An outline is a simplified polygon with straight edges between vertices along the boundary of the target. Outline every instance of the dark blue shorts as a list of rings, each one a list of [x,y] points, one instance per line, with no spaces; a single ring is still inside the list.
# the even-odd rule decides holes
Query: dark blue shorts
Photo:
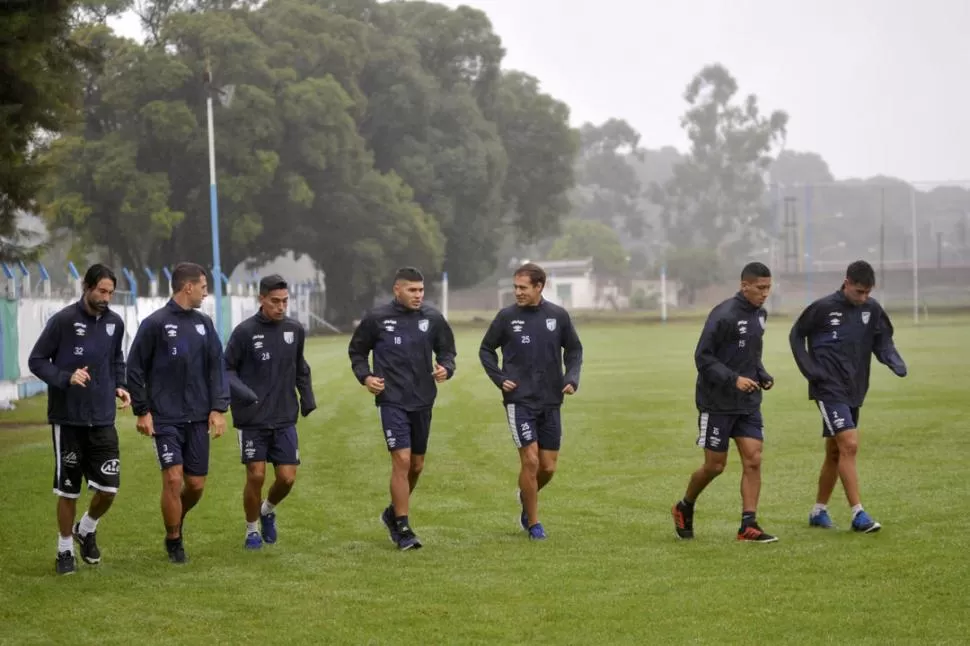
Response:
[[[764,441],[764,424],[761,411],[745,414],[727,414],[700,412],[698,420],[698,431],[697,446],[716,452],[725,452],[729,450],[730,438],[749,438]]]
[[[404,449],[410,449],[413,455],[425,455],[428,446],[432,416],[432,408],[416,411],[407,411],[401,408],[386,405],[378,407],[380,421],[388,451],[394,451]]]
[[[159,465],[162,470],[178,465],[182,465],[184,475],[204,476],[208,473],[210,440],[208,430],[208,421],[172,425],[167,425],[156,427],[153,439]]]
[[[839,433],[844,431],[856,429],[859,422],[860,410],[858,407],[851,407],[847,404],[835,402],[830,402],[816,401],[822,417],[822,433],[823,437],[834,437]]]
[[[560,451],[562,433],[561,416],[559,407],[537,409],[520,404],[506,404],[506,412],[509,430],[516,448],[522,448],[536,442],[541,450]]]
[[[294,425],[283,429],[246,430],[236,430],[240,448],[240,457],[243,464],[254,462],[270,462],[275,465],[300,465],[297,430]]]

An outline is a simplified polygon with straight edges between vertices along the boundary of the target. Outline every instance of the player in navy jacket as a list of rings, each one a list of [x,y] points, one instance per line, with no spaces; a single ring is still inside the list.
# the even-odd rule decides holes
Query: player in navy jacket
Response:
[[[695,391],[695,401],[699,413],[697,445],[704,449],[704,464],[691,475],[684,498],[672,507],[676,535],[684,540],[693,538],[693,518],[695,501],[704,489],[725,469],[731,438],[735,440],[742,462],[741,490],[742,502],[741,526],[737,534],[738,540],[765,543],[775,542],[777,538],[763,531],[755,519],[761,484],[761,460],[764,436],[761,410],[762,392],[771,388],[775,382],[762,363],[763,339],[767,323],[767,313],[763,306],[771,290],[772,280],[769,268],[760,262],[753,262],[742,268],[739,292],[715,307],[709,314],[695,350],[695,364],[698,372]]]
[[[881,527],[862,507],[856,462],[859,438],[858,427],[861,408],[868,390],[872,354],[901,378],[907,375],[907,368],[893,343],[893,327],[887,312],[869,295],[875,284],[875,274],[871,264],[860,260],[849,265],[843,285],[839,290],[814,302],[805,309],[793,325],[790,335],[791,348],[798,367],[809,383],[808,397],[817,403],[822,419],[822,433],[826,440],[826,452],[819,478],[817,500],[809,518],[809,526],[826,528],[834,526],[826,508],[837,481],[841,479],[852,513],[852,530],[865,533],[877,532]]]
[[[406,267],[397,271],[393,284],[394,300],[390,303],[376,307],[362,319],[353,334],[348,350],[354,375],[375,397],[387,448],[392,457],[391,503],[380,515],[391,539],[402,550],[421,548],[421,543],[408,522],[409,498],[415,487],[424,465],[437,386],[454,375],[456,351],[452,330],[440,312],[424,304],[424,278],[416,268]],[[373,352],[373,368],[367,359]]]
[[[235,328],[227,345],[225,358],[230,384],[233,422],[238,431],[241,462],[246,465],[247,478],[243,498],[246,526],[245,548],[260,549],[264,541],[271,544],[277,541],[276,507],[291,491],[300,461],[296,423],[300,412],[305,417],[316,408],[311,382],[311,370],[304,357],[305,330],[299,322],[286,316],[289,295],[287,281],[275,274],[262,278],[259,289],[260,310]],[[261,500],[267,460],[274,464],[275,478],[266,499]]]
[[[148,316],[139,327],[129,352],[128,379],[138,432],[152,437],[162,475],[161,507],[166,531],[166,548],[171,562],[180,564],[186,561],[182,535],[182,525],[185,515],[198,503],[203,493],[209,462],[209,431],[215,439],[223,434],[226,422],[224,416],[229,404],[229,388],[223,358],[222,344],[210,318],[198,310],[207,294],[207,281],[204,268],[194,263],[179,263],[171,274],[172,298],[165,306]]]
[[[109,510],[120,485],[120,457],[117,431],[115,425],[116,412],[115,399],[120,399],[124,408],[131,403],[125,380],[125,366],[122,347],[125,330],[123,319],[107,307],[117,285],[113,270],[96,263],[88,269],[83,280],[84,293],[78,302],[66,307],[50,318],[29,356],[29,370],[48,384],[48,419],[52,426],[55,462],[54,493],[58,496],[57,511],[59,530],[58,550],[55,566],[58,575],[72,574],[76,568],[72,537],[79,543],[82,560],[89,564],[98,564],[102,557],[96,541],[96,528],[101,517]],[[78,523],[74,523],[82,476],[94,492],[87,511]]]
[[[547,279],[545,271],[535,263],[527,263],[514,272],[513,283],[516,303],[499,311],[480,344],[479,357],[485,372],[502,393],[509,430],[520,457],[519,489],[520,525],[532,540],[544,540],[547,534],[538,519],[538,492],[550,482],[556,469],[562,434],[560,409],[565,395],[572,395],[578,390],[583,359],[582,344],[567,311],[563,308],[544,299],[542,295]],[[497,348],[502,349],[502,366],[498,361]]]

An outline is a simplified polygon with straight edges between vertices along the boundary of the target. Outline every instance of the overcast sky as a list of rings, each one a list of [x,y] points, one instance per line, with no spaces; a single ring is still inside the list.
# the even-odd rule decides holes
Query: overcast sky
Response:
[[[685,108],[681,93],[692,76],[706,64],[720,61],[738,79],[742,92],[758,94],[763,110],[784,109],[791,115],[788,148],[820,152],[838,178],[887,174],[910,180],[970,180],[970,0],[467,0],[463,2],[445,1],[447,5],[471,4],[487,12],[507,51],[505,67],[521,69],[539,78],[545,90],[570,105],[575,125],[617,117],[626,119],[642,134],[642,145],[653,148],[671,144],[684,151],[687,145],[678,121]]]

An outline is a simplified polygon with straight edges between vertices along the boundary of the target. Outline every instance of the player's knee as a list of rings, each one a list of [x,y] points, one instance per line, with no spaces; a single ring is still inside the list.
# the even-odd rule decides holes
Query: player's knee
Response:
[[[840,441],[838,447],[838,452],[839,458],[853,458],[856,456],[858,449],[858,441],[854,438],[846,438],[844,441]]]
[[[716,477],[722,474],[726,467],[726,460],[721,460],[707,460],[703,467],[704,471],[711,477]]]
[[[399,450],[391,453],[392,463],[392,470],[398,472],[406,472],[410,470],[411,466],[411,455],[409,450]]]
[[[262,488],[265,481],[265,470],[247,470],[247,485],[251,487]]]
[[[183,487],[183,493],[201,496],[204,490],[204,486],[205,480],[202,478],[186,478]]]
[[[528,472],[537,473],[539,469],[539,459],[537,452],[529,451],[523,451],[520,455],[521,466],[523,470]]]
[[[280,472],[276,477],[276,481],[279,485],[288,489],[294,485],[296,476],[294,472]]]
[[[537,475],[543,478],[551,479],[556,471],[556,464],[543,463],[539,465]]]
[[[179,491],[182,489],[183,483],[183,475],[180,469],[170,468],[162,472],[162,477],[163,487],[168,490]]]

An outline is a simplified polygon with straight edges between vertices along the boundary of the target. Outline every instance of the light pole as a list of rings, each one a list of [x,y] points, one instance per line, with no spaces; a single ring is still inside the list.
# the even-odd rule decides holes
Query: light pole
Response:
[[[215,162],[213,106],[213,94],[218,93],[220,97],[220,102],[226,107],[231,100],[232,94],[232,86],[228,87],[226,93],[222,92],[212,84],[211,66],[207,56],[204,80],[206,93],[209,171],[210,179],[210,219],[213,261],[213,285],[209,288],[214,290],[216,317],[216,329],[220,337],[224,341],[226,337],[222,298],[222,278],[218,210],[217,186]]]

